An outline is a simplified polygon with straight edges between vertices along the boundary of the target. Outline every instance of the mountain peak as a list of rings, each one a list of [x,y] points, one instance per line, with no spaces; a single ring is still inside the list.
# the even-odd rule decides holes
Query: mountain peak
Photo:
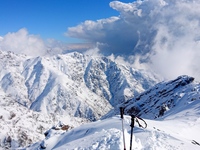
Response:
[[[193,84],[194,78],[186,75],[182,75],[173,80],[166,82],[162,82],[157,84],[151,88],[146,91],[142,93],[138,96],[128,101],[123,104],[124,105],[126,109],[125,110],[127,114],[133,114],[147,118],[158,118],[163,117],[168,114],[173,112],[174,113],[179,111],[180,107],[186,107],[191,104],[191,102],[199,96],[199,93],[191,94],[193,93],[195,89],[199,91],[199,84]],[[189,95],[186,97],[184,96]]]

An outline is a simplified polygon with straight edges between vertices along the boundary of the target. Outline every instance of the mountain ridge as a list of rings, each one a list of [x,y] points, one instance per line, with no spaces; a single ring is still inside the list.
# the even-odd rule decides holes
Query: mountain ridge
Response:
[[[169,81],[163,81],[157,84],[151,88],[141,93],[137,96],[125,102],[118,105],[115,109],[111,110],[108,114],[103,117],[104,118],[110,117],[114,115],[119,114],[119,107],[124,107],[125,109],[125,114],[130,115],[132,114],[135,115],[149,119],[159,119],[165,116],[166,114],[164,113],[170,114],[170,112],[176,111],[178,112],[175,107],[187,107],[187,104],[191,106],[193,102],[200,100],[199,89],[199,82],[193,81],[196,80],[192,77],[186,75],[182,75],[173,80]]]

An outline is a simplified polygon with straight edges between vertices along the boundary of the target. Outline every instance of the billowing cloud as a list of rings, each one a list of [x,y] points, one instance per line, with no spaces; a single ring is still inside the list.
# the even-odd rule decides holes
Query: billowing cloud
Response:
[[[22,53],[33,56],[36,55],[45,55],[46,53],[46,48],[44,43],[42,39],[39,37],[35,35],[29,35],[27,30],[23,28],[16,32],[6,34],[0,41],[0,49],[4,51],[11,51],[17,53],[17,54]]]
[[[167,78],[173,78],[178,75],[187,74],[195,77],[200,81],[200,68],[198,65],[200,62],[199,55],[200,57],[200,23],[199,25],[200,18],[199,13],[200,1],[185,0],[173,1],[167,0],[165,5],[161,7],[161,15],[152,26],[152,30],[155,30],[155,34],[151,43],[152,43],[149,52],[151,64],[150,63],[151,68],[157,71],[161,74]],[[157,16],[156,10],[154,10],[153,16]]]
[[[100,43],[98,47],[103,54],[112,54],[110,53],[125,55],[134,55],[133,59],[139,63],[144,63],[161,75],[167,78],[174,78],[179,75],[186,74],[194,76],[200,80],[200,68],[198,65],[200,62],[199,55],[200,57],[200,8],[200,0],[138,0],[131,3],[125,3],[118,1],[110,2],[110,7],[119,12],[119,16],[93,21],[86,21],[74,27],[68,28],[67,35],[76,38],[82,39],[92,43]]]
[[[16,32],[8,33],[5,36],[1,37],[0,38],[0,50],[5,51],[11,51],[17,54],[25,54],[34,57],[38,56],[51,55],[66,53],[70,51],[79,50],[85,50],[91,48],[93,45],[86,43],[67,44],[53,39],[47,39],[46,41],[44,40],[38,35],[29,34],[27,29],[23,28]]]
[[[72,37],[82,39],[89,42],[94,43],[101,43],[101,45],[98,45],[101,50],[104,54],[109,53],[109,54],[113,53],[118,54],[131,54],[136,53],[140,51],[139,49],[134,51],[134,49],[137,45],[140,37],[144,35],[143,32],[150,34],[147,27],[149,26],[148,22],[143,20],[147,17],[141,17],[142,10],[137,8],[137,6],[139,6],[141,2],[125,3],[123,3],[119,1],[114,1],[110,3],[110,7],[111,7],[116,10],[119,11],[120,15],[118,16],[111,17],[106,19],[102,19],[95,21],[88,20],[82,23],[77,26],[68,28],[66,35]]]

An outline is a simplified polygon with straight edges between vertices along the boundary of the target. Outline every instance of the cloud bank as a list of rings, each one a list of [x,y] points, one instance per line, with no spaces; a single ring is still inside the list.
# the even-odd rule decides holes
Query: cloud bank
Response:
[[[183,74],[194,76],[200,80],[200,67],[198,66],[200,63],[200,22],[200,0],[140,0],[130,3],[125,3],[118,1],[110,2],[110,7],[119,12],[119,16],[112,17],[95,21],[90,21],[88,20],[82,23],[77,26],[68,28],[67,35],[72,37],[81,39],[93,43],[100,43],[99,46],[100,51],[105,54],[116,54],[130,56],[138,62],[138,56],[139,58],[139,62],[145,64],[150,68],[166,78],[174,78]]]
[[[45,55],[46,53],[45,48],[46,50],[45,45],[42,39],[35,35],[29,35],[27,30],[23,28],[18,31],[14,33],[9,33],[7,34],[3,37],[1,37],[0,42],[0,50],[7,51],[12,51],[18,54],[21,53],[23,53],[29,55],[33,55],[33,56],[37,54],[41,55]]]
[[[25,54],[32,57],[50,55],[61,54],[66,53],[70,51],[77,50],[83,50],[87,49],[91,47],[91,44],[86,43],[66,44],[62,42],[52,39],[47,39],[46,41],[44,40],[38,35],[29,34],[27,29],[23,28],[16,32],[11,32],[2,37],[0,37],[0,50],[5,51],[11,51],[17,54]]]

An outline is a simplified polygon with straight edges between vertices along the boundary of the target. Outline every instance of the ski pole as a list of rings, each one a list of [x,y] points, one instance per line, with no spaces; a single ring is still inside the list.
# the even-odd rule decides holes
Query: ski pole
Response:
[[[131,128],[131,132],[130,143],[130,150],[132,150],[132,144],[133,130],[135,122],[136,121],[138,123],[139,127],[143,128],[143,129],[147,127],[147,124],[144,119],[141,118],[134,115],[131,115],[131,126],[130,124]],[[144,122],[145,126],[141,125],[139,121],[140,120]]]
[[[134,126],[135,116],[133,115],[131,115],[131,126],[130,124],[131,128],[131,132],[130,143],[130,150],[132,150],[132,144],[133,130]]]
[[[124,131],[124,125],[123,121],[124,117],[123,116],[124,112],[124,108],[122,107],[120,107],[120,111],[122,123],[122,126],[123,138],[124,150],[126,150],[125,138]]]

